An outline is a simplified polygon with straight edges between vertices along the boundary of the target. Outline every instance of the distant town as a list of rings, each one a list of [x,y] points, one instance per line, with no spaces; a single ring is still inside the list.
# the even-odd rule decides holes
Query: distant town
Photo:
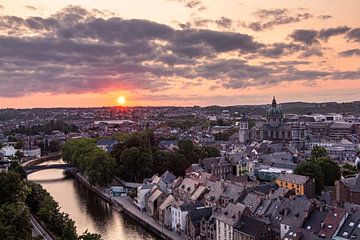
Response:
[[[84,184],[118,211],[127,214],[157,236],[164,239],[263,240],[280,239],[284,240],[317,239],[360,239],[360,102],[344,103],[279,103],[277,98],[270,96],[268,105],[218,107],[112,107],[90,108],[16,109],[0,109],[0,166],[2,172],[14,171],[14,162],[22,168],[25,176],[44,169],[55,167],[61,168]],[[38,165],[53,157],[62,158],[65,163],[61,165]],[[45,231],[50,224],[39,212],[31,211],[44,225]],[[50,228],[50,238],[58,233]]]

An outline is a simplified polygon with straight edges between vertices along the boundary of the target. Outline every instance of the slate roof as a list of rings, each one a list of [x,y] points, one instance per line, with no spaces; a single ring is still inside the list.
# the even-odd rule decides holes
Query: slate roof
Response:
[[[176,176],[175,176],[167,170],[167,171],[163,173],[164,174],[160,177],[166,184],[170,184],[172,183],[176,180]]]
[[[286,173],[278,176],[277,180],[299,184],[305,184],[307,180],[308,182],[309,177],[295,174]]]
[[[303,228],[309,231],[311,231],[317,234],[320,230],[321,228],[321,224],[324,220],[327,214],[326,212],[320,211],[316,209],[312,211],[312,212],[308,218],[303,225]]]
[[[199,226],[202,218],[209,219],[212,215],[212,208],[206,208],[202,207],[202,208],[191,209],[188,214],[188,216],[191,220],[192,222],[195,226]]]
[[[324,225],[322,229],[320,230],[319,235],[322,236],[331,238],[335,233],[341,221],[346,215],[346,211],[343,209],[337,208],[335,208],[327,214],[324,220]]]
[[[246,216],[247,215],[242,215],[239,220],[234,227],[234,229],[238,230],[238,231],[246,234],[255,238],[260,232],[258,231],[263,227],[267,225],[267,224],[263,222],[252,217]]]
[[[342,226],[336,236],[348,239],[359,239],[360,237],[360,211],[358,208],[355,212],[348,216],[348,218],[347,218]]]
[[[227,207],[225,208],[219,209],[215,212],[214,213],[216,219],[225,223],[231,226],[234,226],[238,220],[241,214],[242,215],[244,213],[247,208],[244,204],[239,203],[235,204],[229,203]]]

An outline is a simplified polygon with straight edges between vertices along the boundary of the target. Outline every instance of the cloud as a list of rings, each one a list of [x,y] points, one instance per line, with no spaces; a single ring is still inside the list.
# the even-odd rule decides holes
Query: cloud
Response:
[[[4,7],[3,5],[0,5],[0,10],[5,8]]]
[[[270,58],[278,58],[292,54],[300,51],[304,49],[301,45],[296,44],[292,43],[275,43],[270,45],[269,44],[266,48],[262,48],[259,52],[260,52],[262,56]]]
[[[26,8],[26,9],[34,11],[38,9],[35,7],[30,5],[27,5],[23,7]]]
[[[360,56],[360,49],[351,49],[349,50],[343,51],[339,53],[339,56],[344,57]]]
[[[298,30],[294,30],[290,36],[294,41],[303,43],[307,45],[310,45],[318,43],[317,37],[318,33],[316,30],[312,30],[296,29]]]
[[[259,19],[259,21],[257,21],[249,23],[242,23],[241,25],[245,27],[249,28],[255,31],[262,31],[267,29],[271,29],[276,26],[283,25],[300,22],[307,19],[312,18],[312,14],[306,12],[304,13],[295,13],[289,9],[284,8],[282,9],[261,9],[253,13],[253,15]]]
[[[356,28],[352,29],[352,30],[348,32],[346,36],[348,40],[353,41],[360,42],[360,28]]]
[[[338,35],[344,34],[352,28],[345,26],[337,26],[339,27],[323,29],[319,31],[318,36],[321,40],[325,40],[325,41],[329,39],[330,37]]]
[[[176,29],[168,25],[140,19],[124,19],[116,17],[108,17],[105,13],[74,6],[70,6],[47,18],[39,17],[22,18],[13,16],[0,16],[0,97],[14,97],[28,95],[35,93],[72,93],[105,92],[117,89],[141,90],[160,93],[167,89],[178,87],[179,79],[186,85],[203,84],[228,88],[269,87],[289,81],[316,81],[322,79],[359,79],[359,71],[325,71],[299,70],[299,67],[309,67],[306,61],[282,61],[281,57],[308,51],[307,55],[320,55],[314,43],[318,35],[316,30],[315,37],[301,38],[294,34],[295,43],[283,43],[265,44],[255,40],[251,35],[238,32],[188,28]],[[280,59],[276,62],[262,63],[258,61],[244,60],[250,57]]]
[[[206,10],[206,7],[201,0],[167,0],[170,1],[175,1],[181,3],[183,3],[185,7],[192,9],[198,9],[196,10],[201,11]]]
[[[296,42],[300,42],[307,45],[311,45],[318,44],[320,40],[325,41],[326,41],[331,37],[348,33],[347,36],[348,39],[356,39],[356,29],[354,29],[349,32],[351,28],[347,26],[340,26],[336,27],[330,28],[325,28],[318,31],[317,30],[297,29],[292,32],[289,36]],[[360,36],[360,29],[359,31],[359,38]]]
[[[326,20],[332,18],[332,16],[330,15],[319,15],[318,18],[324,20]]]
[[[228,29],[232,27],[232,20],[228,18],[224,17],[219,18],[221,19],[215,20],[215,22],[219,28],[220,27],[226,29]]]

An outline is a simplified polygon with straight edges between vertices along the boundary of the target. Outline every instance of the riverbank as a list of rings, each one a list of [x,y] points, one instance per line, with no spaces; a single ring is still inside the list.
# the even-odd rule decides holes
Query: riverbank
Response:
[[[124,213],[145,228],[154,234],[158,237],[165,240],[179,240],[182,238],[175,233],[165,228],[148,215],[145,213],[140,211],[133,203],[129,198],[125,197],[111,197],[109,193],[107,193],[106,189],[93,186],[89,183],[86,177],[77,172],[73,171],[69,173],[71,173],[73,177],[102,199],[113,207],[114,210]]]

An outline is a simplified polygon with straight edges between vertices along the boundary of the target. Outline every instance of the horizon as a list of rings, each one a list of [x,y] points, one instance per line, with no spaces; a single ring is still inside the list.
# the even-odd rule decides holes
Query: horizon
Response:
[[[0,108],[0,111],[5,110],[24,110],[47,109],[83,109],[106,108],[125,108],[123,109],[130,108],[169,108],[173,107],[178,108],[188,108],[199,107],[203,108],[212,107],[219,107],[223,108],[230,107],[236,107],[259,106],[268,106],[272,104],[270,103],[260,103],[256,104],[245,104],[223,105],[202,105],[204,106],[196,105],[160,105],[158,106],[154,105],[150,105],[146,106],[146,105],[124,106],[115,105],[101,106],[88,106],[84,107],[78,106],[71,106],[67,107],[65,106],[43,107],[21,108]],[[328,103],[345,104],[349,104],[353,103],[360,102],[360,100],[353,100],[355,101],[336,102],[338,101],[316,102],[306,102],[302,101],[284,102],[277,102],[277,105],[292,104],[297,104],[295,103],[304,104],[324,104]]]
[[[33,108],[89,108],[123,106],[129,107],[144,106],[154,107],[171,106],[210,106],[261,105],[270,104],[272,96],[276,96],[279,103],[294,102],[319,103],[328,102],[351,102],[360,100],[360,17],[357,11],[360,7],[360,1],[321,0],[317,1],[303,0],[296,1],[276,0],[263,1],[259,0],[210,0],[155,0],[151,2],[144,0],[129,0],[119,1],[105,0],[85,1],[81,0],[52,2],[41,0],[28,1],[22,0],[16,2],[0,0],[0,108],[28,109]]]

